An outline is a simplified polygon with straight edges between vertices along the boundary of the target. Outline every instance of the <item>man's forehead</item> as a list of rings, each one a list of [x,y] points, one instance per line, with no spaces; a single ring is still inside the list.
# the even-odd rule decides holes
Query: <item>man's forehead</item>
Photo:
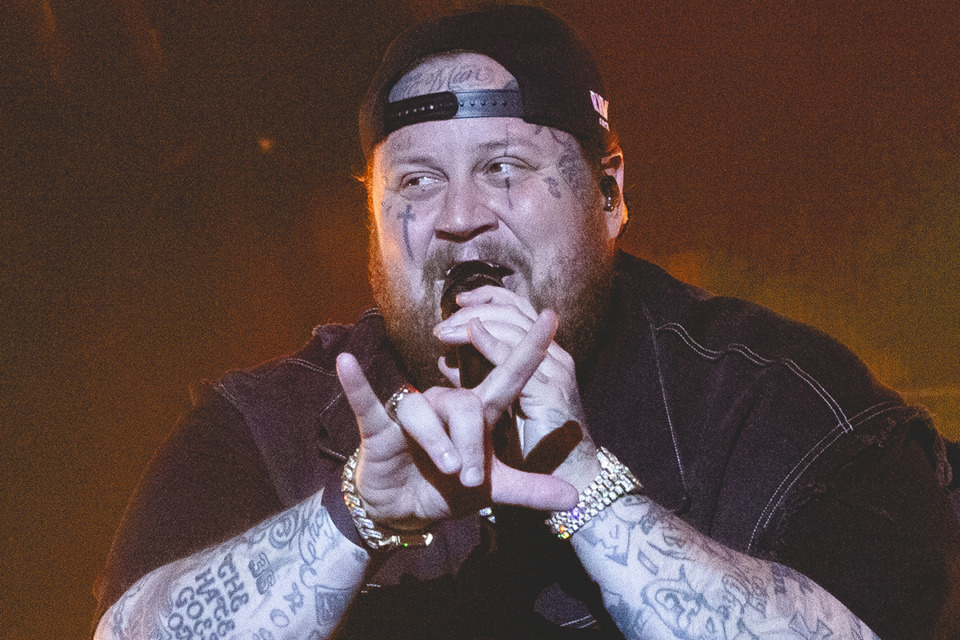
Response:
[[[375,151],[375,155],[388,162],[404,162],[424,154],[434,155],[438,158],[459,151],[466,151],[478,154],[489,154],[511,149],[518,152],[522,150],[532,153],[551,153],[558,144],[563,142],[563,138],[572,137],[562,132],[530,124],[518,118],[482,118],[478,119],[433,121],[407,126],[392,133]]]
[[[449,91],[497,90],[516,86],[516,80],[503,66],[488,56],[471,52],[441,53],[422,62],[406,73],[391,89],[388,101],[393,102],[421,95]]]

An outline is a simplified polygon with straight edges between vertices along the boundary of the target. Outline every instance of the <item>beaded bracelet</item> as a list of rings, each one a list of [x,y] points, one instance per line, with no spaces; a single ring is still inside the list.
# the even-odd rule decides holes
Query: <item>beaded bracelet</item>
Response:
[[[601,471],[591,484],[581,492],[576,506],[569,511],[558,511],[545,521],[551,532],[564,540],[568,539],[587,522],[612,503],[629,492],[641,489],[642,485],[627,467],[605,448],[600,447],[597,452],[597,457],[601,467]]]
[[[348,459],[343,469],[341,485],[345,503],[351,515],[357,531],[368,547],[375,551],[390,551],[398,548],[421,547],[429,545],[433,540],[433,533],[402,533],[388,534],[378,529],[364,508],[355,483],[356,467],[358,462],[359,452],[359,447]]]

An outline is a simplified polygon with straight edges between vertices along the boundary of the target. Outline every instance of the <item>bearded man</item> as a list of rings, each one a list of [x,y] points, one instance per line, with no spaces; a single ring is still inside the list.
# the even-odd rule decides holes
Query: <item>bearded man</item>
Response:
[[[571,30],[549,13],[528,7],[503,7],[433,20],[403,33],[390,47],[360,110],[361,137],[368,160],[371,280],[378,307],[350,326],[322,326],[300,352],[247,371],[233,372],[208,388],[148,469],[115,540],[102,586],[98,638],[565,638],[956,638],[960,530],[946,488],[949,468],[925,416],[876,383],[851,354],[826,337],[742,301],[714,297],[614,248],[628,213],[621,195],[624,169],[596,64]]]

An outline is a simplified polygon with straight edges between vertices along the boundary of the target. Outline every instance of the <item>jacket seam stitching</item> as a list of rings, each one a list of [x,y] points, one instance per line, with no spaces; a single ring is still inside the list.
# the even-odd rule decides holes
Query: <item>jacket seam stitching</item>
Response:
[[[336,372],[325,368],[301,358],[297,357],[289,357],[280,361],[279,365],[287,364],[298,365],[308,370],[322,374],[331,377],[336,377]]]
[[[710,349],[699,343],[693,338],[683,326],[677,323],[670,322],[660,326],[658,330],[671,331],[680,337],[690,348],[711,360],[717,360],[729,353],[738,353],[750,362],[765,367],[778,364],[783,365],[819,396],[824,403],[833,414],[845,432],[853,431],[853,427],[837,401],[832,396],[817,380],[790,358],[782,358],[775,360],[761,356],[747,346],[740,343],[732,343],[721,351]]]
[[[643,304],[643,311],[651,332],[652,346],[659,384],[665,415],[670,433],[678,468],[679,475],[684,495],[689,496],[685,472],[680,454],[680,450],[666,389],[659,346],[656,339],[656,328],[651,313],[647,307]]]
[[[852,433],[856,427],[899,406],[891,401],[876,404],[862,411],[851,418],[847,417],[841,406],[822,384],[790,358],[771,359],[761,356],[744,344],[731,342],[724,350],[710,349],[696,341],[682,324],[668,321],[659,327],[657,331],[668,331],[675,334],[694,351],[711,360],[717,360],[730,353],[736,353],[752,363],[765,367],[778,364],[782,365],[818,395],[837,420],[835,426],[808,451],[784,477],[769,499],[753,529],[747,549],[752,551],[761,530],[766,528],[790,491],[807,469],[844,434]]]
[[[760,531],[766,528],[790,491],[800,478],[822,454],[826,452],[836,441],[849,432],[845,430],[837,431],[842,426],[838,424],[810,449],[785,476],[771,496],[753,530],[747,550],[753,550],[755,544]],[[855,422],[852,426],[857,427],[866,422],[886,413],[897,409],[900,406],[890,400],[872,406],[862,411],[852,418]]]

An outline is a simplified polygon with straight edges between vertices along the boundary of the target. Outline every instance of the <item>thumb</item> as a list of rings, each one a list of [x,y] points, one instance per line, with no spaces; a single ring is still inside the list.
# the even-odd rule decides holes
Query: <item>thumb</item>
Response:
[[[525,507],[537,510],[556,511],[571,509],[576,506],[578,499],[578,491],[573,485],[557,477],[550,475],[524,472],[504,464],[494,457],[492,461],[491,476],[491,498],[494,503],[506,504]]]

